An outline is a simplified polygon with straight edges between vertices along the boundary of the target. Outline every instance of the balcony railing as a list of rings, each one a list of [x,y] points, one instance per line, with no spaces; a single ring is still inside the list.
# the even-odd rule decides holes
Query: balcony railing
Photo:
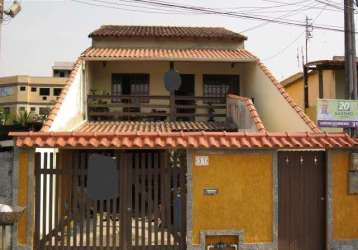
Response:
[[[226,98],[197,96],[193,97],[187,96],[176,96],[174,97],[166,96],[112,95],[88,95],[88,119],[91,121],[221,121],[225,120],[226,114]]]

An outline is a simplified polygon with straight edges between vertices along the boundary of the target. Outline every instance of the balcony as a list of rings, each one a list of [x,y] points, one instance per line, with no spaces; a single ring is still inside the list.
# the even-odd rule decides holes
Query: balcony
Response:
[[[191,96],[176,96],[171,98],[170,96],[161,96],[119,95],[88,95],[87,106],[88,104],[88,120],[91,121],[216,121],[225,121],[226,113],[226,98],[215,97]]]

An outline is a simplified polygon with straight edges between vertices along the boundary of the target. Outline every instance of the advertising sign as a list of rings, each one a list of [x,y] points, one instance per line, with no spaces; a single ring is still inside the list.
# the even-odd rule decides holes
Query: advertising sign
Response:
[[[358,127],[358,100],[349,100],[327,99],[318,99],[317,104],[317,123],[319,127],[325,127],[346,128],[351,128]]]

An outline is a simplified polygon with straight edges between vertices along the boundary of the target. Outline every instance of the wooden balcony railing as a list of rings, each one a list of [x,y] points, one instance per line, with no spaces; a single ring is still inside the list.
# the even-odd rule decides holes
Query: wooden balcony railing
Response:
[[[168,121],[172,120],[181,121],[215,121],[224,120],[226,116],[226,98],[195,96],[196,97],[182,96],[176,96],[171,98],[170,96],[163,96],[115,95],[88,95],[87,105],[88,107],[88,119],[91,121]]]

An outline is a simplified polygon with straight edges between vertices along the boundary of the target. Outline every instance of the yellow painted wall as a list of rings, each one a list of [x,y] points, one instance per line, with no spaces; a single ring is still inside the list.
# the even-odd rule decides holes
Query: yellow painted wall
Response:
[[[26,207],[28,204],[28,153],[24,152],[20,153],[19,154],[19,162],[18,183],[18,192],[17,203],[19,206]],[[26,244],[27,218],[25,214],[20,218],[18,225],[18,237],[17,239],[19,244]]]
[[[300,106],[302,108],[304,108],[304,85],[302,77],[286,87],[285,88],[288,94],[295,100],[296,104]]]
[[[333,240],[343,240],[358,239],[358,195],[348,195],[348,185],[347,178],[349,167],[349,153],[345,152],[332,152],[332,171],[333,203]]]
[[[272,242],[273,213],[272,174],[272,153],[256,153],[226,154],[209,154],[209,166],[195,166],[195,153],[193,156],[194,165],[192,169],[193,181],[193,244],[200,244],[200,230],[225,230],[232,229],[245,231],[245,243],[266,242]],[[218,188],[219,192],[217,196],[203,196],[203,190],[206,187],[213,187]]]

